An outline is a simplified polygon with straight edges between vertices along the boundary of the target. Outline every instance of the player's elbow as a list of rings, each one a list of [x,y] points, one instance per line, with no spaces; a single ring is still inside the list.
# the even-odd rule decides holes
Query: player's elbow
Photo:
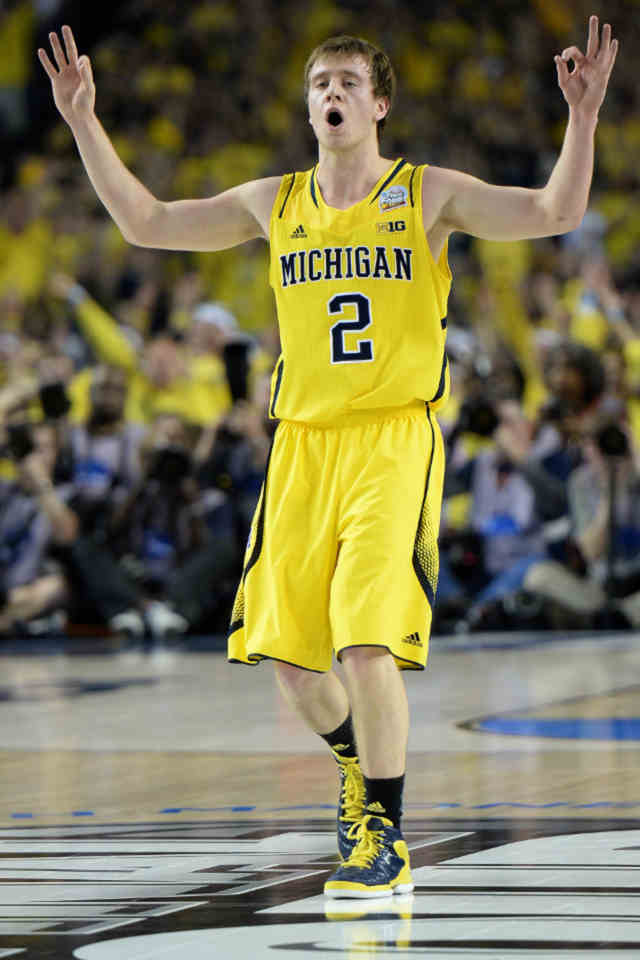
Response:
[[[554,235],[564,234],[577,229],[581,224],[583,220],[585,211],[581,211],[573,213],[558,214],[555,222]]]
[[[124,239],[129,243],[136,246],[152,248],[161,246],[161,225],[163,213],[162,209],[163,205],[160,201],[154,199],[142,208],[136,211],[134,216],[119,224],[120,229]]]
[[[543,222],[545,235],[550,236],[565,234],[578,228],[582,223],[586,210],[583,204],[575,205],[565,205],[546,197],[543,193],[539,207],[539,214]]]

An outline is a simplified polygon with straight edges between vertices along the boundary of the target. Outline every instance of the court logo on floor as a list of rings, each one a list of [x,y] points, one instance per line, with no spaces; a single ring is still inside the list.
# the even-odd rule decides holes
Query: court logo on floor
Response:
[[[638,708],[640,687],[634,686],[575,698],[474,719],[461,724],[462,728],[488,733],[561,739],[610,740],[640,740],[640,712]]]
[[[442,960],[481,957],[595,960],[609,949],[640,952],[640,933],[633,891],[640,880],[640,821],[556,825],[553,821],[425,821],[405,825],[416,887],[413,895],[366,903],[326,901],[322,894],[323,881],[336,862],[334,826],[326,821],[162,824],[84,825],[61,828],[9,828],[0,830],[0,902],[1,958],[20,955],[21,960],[137,960],[210,960],[215,956],[241,960],[291,960],[382,955],[402,960],[425,954]]]

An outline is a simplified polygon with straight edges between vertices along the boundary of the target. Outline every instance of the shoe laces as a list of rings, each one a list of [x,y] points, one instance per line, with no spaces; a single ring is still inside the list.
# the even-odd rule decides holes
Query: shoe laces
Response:
[[[346,758],[338,757],[342,780],[341,800],[342,810],[340,820],[348,822],[360,820],[365,801],[365,788],[357,757],[353,758]]]
[[[384,844],[384,826],[378,830],[368,829],[367,822],[370,818],[366,818],[362,821],[353,824],[348,833],[350,839],[358,838],[356,844],[344,866],[360,868],[368,868],[378,856]]]

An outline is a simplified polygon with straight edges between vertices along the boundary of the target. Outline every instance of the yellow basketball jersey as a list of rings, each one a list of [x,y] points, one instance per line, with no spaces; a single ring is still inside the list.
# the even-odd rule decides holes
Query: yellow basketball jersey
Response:
[[[419,399],[439,407],[448,393],[448,368],[445,352],[447,301],[451,283],[446,244],[436,264],[427,243],[422,220],[422,178],[424,169],[399,158],[364,199],[346,210],[332,208],[323,201],[314,170],[284,176],[272,213],[270,227],[271,260],[270,281],[275,293],[282,349],[272,380],[270,414],[275,418],[327,424],[351,413],[403,406]]]

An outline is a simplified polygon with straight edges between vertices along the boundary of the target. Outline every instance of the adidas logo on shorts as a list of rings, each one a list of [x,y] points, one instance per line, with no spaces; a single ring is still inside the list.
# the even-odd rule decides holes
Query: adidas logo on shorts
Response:
[[[406,636],[403,638],[403,642],[416,646],[423,646],[422,641],[420,638],[419,633],[416,632]]]
[[[307,238],[307,235],[305,231],[304,227],[301,223],[290,235],[290,239],[300,239]]]

